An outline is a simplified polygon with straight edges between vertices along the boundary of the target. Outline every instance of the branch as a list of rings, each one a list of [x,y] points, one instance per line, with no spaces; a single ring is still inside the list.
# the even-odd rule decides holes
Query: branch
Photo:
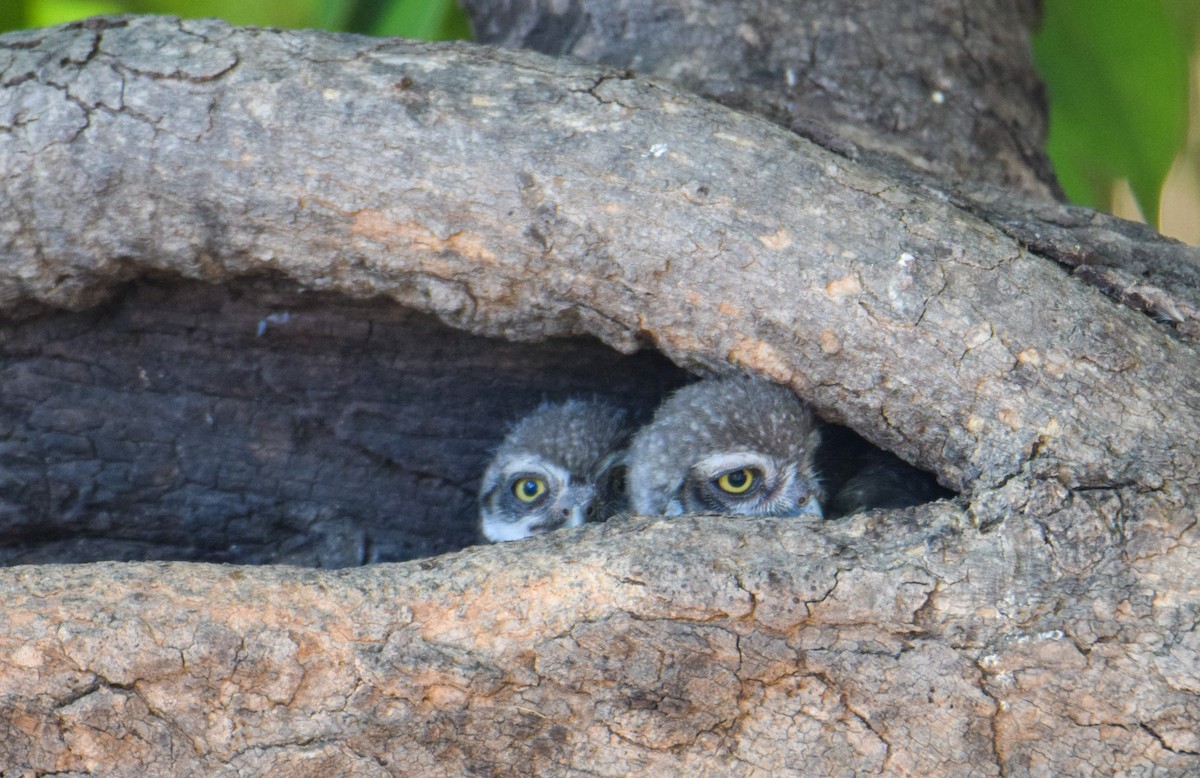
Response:
[[[581,0],[567,4],[542,0],[465,0],[479,41],[636,69],[639,74],[667,79],[699,95],[773,120],[820,144],[881,163],[894,158],[954,189],[986,182],[1044,201],[1059,191],[1044,149],[1047,125],[1041,85],[1031,59],[1030,31],[1037,19],[1035,0],[982,0],[959,4],[897,3],[879,0],[849,4],[807,0],[675,0],[667,5],[649,0]]]
[[[648,343],[691,369],[745,369],[789,383],[826,415],[938,473],[943,483],[961,491],[1002,483],[1028,467],[1074,486],[1195,480],[1197,453],[1177,443],[1197,437],[1197,355],[1145,317],[1107,300],[983,221],[761,121],[624,73],[515,52],[231,28],[220,23],[147,18],[97,22],[5,37],[7,106],[2,161],[7,224],[0,297],[11,307],[27,301],[74,308],[93,304],[116,283],[153,270],[212,281],[277,270],[307,288],[389,297],[472,332],[518,340],[587,332],[626,352]]]
[[[1165,239],[1146,227],[1083,208],[1074,208],[1050,201],[1050,194],[1063,199],[1044,151],[1047,115],[1031,54],[1030,33],[1040,13],[1035,0],[991,0],[960,5],[896,4],[885,0],[848,5],[811,0],[677,0],[667,10],[651,0],[587,0],[566,5],[535,0],[467,0],[479,40],[636,69],[639,73],[665,78],[696,93],[773,120],[835,152],[906,181],[938,199],[947,197],[1037,252],[1072,268],[1078,279],[1169,326],[1192,343],[1200,338],[1200,251]]]
[[[276,771],[330,774],[665,774],[717,770],[726,775],[845,772],[998,775],[1034,763],[1055,774],[1121,772],[1149,762],[1168,775],[1197,769],[1192,656],[1182,602],[1152,606],[1168,629],[1167,643],[1145,641],[1131,617],[1151,607],[1143,576],[1183,551],[1124,565],[1113,555],[1085,575],[1066,575],[1026,522],[980,536],[955,509],[942,505],[922,522],[863,517],[833,525],[797,520],[698,518],[613,522],[398,566],[383,565],[338,572],[177,564],[95,565],[0,570],[8,617],[0,636],[0,757],[37,771],[87,771],[151,776]],[[1190,572],[1177,565],[1155,585],[1184,593]]]

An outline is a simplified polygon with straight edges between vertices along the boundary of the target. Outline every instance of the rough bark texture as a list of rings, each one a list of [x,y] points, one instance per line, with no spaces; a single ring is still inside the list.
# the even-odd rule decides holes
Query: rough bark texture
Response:
[[[4,518],[40,500],[72,533],[99,519],[78,507],[121,482],[147,489],[143,508],[176,510],[172,534],[205,531],[173,488],[270,496],[300,534],[325,520],[353,535],[436,499],[463,500],[464,473],[503,429],[501,417],[542,392],[607,389],[649,374],[648,399],[679,377],[655,356],[599,355],[594,343],[543,339],[591,334],[623,353],[652,345],[683,368],[754,371],[789,384],[823,413],[936,473],[959,501],[835,522],[634,519],[416,562],[334,572],[147,564],[11,568],[0,572],[0,764],[20,770],[119,774],[667,774],[1190,775],[1200,768],[1200,593],[1195,584],[1200,368],[1194,348],[1197,253],[1083,211],[1002,197],[960,200],[825,149],[764,120],[610,69],[519,52],[232,28],[216,23],[137,18],[0,37],[0,304],[4,310]],[[171,465],[152,472],[117,471],[88,495],[60,495],[46,461],[119,466],[122,429],[161,446]],[[319,479],[321,457],[336,462],[323,477],[409,503],[335,505],[286,491],[289,472]],[[476,413],[441,416],[471,389],[445,389],[446,406],[388,397],[394,382],[428,398],[471,369],[480,371]],[[88,383],[143,404],[98,413]],[[431,383],[412,374],[441,343],[447,361]],[[516,343],[459,337],[382,297],[466,331]],[[274,481],[257,486],[233,465],[249,459]],[[335,546],[340,559],[371,559],[352,539]],[[558,361],[593,371],[553,378]],[[208,423],[209,398],[229,402]],[[254,516],[269,498],[234,507]],[[438,445],[421,448],[422,422]]]
[[[982,535],[950,505],[832,523],[712,518],[622,521],[416,562],[339,571],[156,564],[15,568],[0,571],[6,606],[0,618],[0,751],[6,764],[41,772],[142,776],[207,775],[830,775],[1194,775],[1200,764],[1197,730],[1196,534],[1152,511],[1117,534],[1104,521],[1116,511],[1115,499],[1079,497],[1058,521],[1089,547],[1062,550],[1026,515]],[[1153,501],[1128,494],[1130,506],[1148,508]]]
[[[231,29],[213,22],[188,22],[153,51],[128,51],[156,23],[169,36],[171,22],[142,22],[105,29],[78,27],[9,47],[5,214],[6,264],[0,300],[80,308],[96,304],[118,283],[149,270],[215,281],[276,270],[308,289],[392,298],[472,332],[521,340],[591,333],[623,352],[652,344],[683,367],[752,370],[791,384],[822,412],[934,471],[952,488],[974,490],[1003,483],[1026,467],[1051,468],[1067,486],[1191,479],[1198,454],[1173,444],[1195,435],[1200,392],[1197,355],[1167,328],[1100,295],[983,221],[757,120],[660,85],[525,53]],[[125,54],[120,69],[106,47]]]
[[[1029,30],[1037,15],[1037,0],[937,0],[933,2],[814,0],[671,0],[654,3],[632,0],[466,0],[479,41],[585,59],[671,80],[695,92],[772,119],[812,139],[857,154],[898,156],[906,167],[931,173],[955,187],[986,182],[1043,196],[1059,191],[1044,150],[1046,122],[1041,86],[1029,55]]]

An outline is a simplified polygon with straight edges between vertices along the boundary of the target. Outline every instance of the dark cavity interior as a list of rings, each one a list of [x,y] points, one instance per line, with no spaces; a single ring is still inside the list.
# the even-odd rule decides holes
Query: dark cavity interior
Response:
[[[51,312],[18,321],[0,321],[0,565],[151,559],[338,567],[412,559],[453,551],[476,542],[476,486],[488,457],[511,423],[541,402],[581,394],[611,397],[644,418],[665,394],[691,377],[653,350],[626,357],[587,337],[518,343],[469,335],[390,302],[307,292],[273,278],[223,285],[144,279],[131,284],[108,303],[84,313]],[[827,458],[826,484],[833,492],[874,456],[897,461],[844,428],[832,428],[825,439],[841,453]],[[917,474],[931,498],[945,494],[926,474]]]

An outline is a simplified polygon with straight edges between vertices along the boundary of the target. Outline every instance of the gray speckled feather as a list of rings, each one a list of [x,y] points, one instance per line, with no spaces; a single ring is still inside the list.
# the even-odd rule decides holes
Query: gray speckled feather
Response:
[[[788,389],[756,379],[737,377],[699,382],[678,390],[659,407],[650,423],[633,436],[628,456],[628,484],[633,510],[645,514],[672,514],[705,509],[761,515],[791,515],[814,512],[809,499],[823,497],[811,466],[819,440],[818,426],[810,410]],[[742,454],[755,455],[751,458],[765,475],[778,475],[780,488],[788,486],[792,498],[805,500],[808,508],[785,504],[785,494],[759,494],[763,499],[753,505],[732,500],[701,506],[686,495],[688,480],[710,480],[718,473],[702,472],[707,461],[732,469],[752,464],[737,465]],[[794,485],[783,484],[790,470]]]
[[[626,506],[623,491],[615,485],[620,482],[623,448],[631,432],[626,411],[603,400],[574,398],[561,403],[545,403],[513,425],[483,474],[480,495],[480,532],[489,541],[515,540],[565,526],[576,526],[586,520],[603,520]],[[516,493],[519,483],[532,478],[544,485],[544,492],[525,502]]]
[[[513,426],[497,451],[494,462],[512,458],[521,454],[532,453],[554,461],[574,475],[581,477],[589,476],[601,457],[621,447],[629,435],[628,415],[623,409],[600,400],[573,398],[561,403],[544,403]]]

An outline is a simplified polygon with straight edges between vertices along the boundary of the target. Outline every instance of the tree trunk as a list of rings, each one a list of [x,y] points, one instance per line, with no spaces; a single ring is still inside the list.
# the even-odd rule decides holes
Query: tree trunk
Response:
[[[23,771],[116,774],[699,774],[1186,775],[1200,770],[1200,592],[1197,588],[1198,253],[1111,218],[1058,204],[1037,152],[1041,123],[929,140],[930,117],[883,132],[857,88],[794,108],[742,68],[725,91],[678,51],[647,69],[803,130],[821,146],[768,121],[622,70],[528,53],[142,18],[104,20],[0,37],[0,303],[7,318],[0,332],[0,516],[7,538],[4,562],[160,558],[341,566],[434,553],[468,543],[475,476],[509,420],[542,397],[598,390],[646,407],[683,378],[675,365],[697,372],[751,371],[788,384],[823,414],[936,474],[957,500],[835,521],[636,518],[404,564],[335,571],[156,563],[15,567],[0,571],[1,763]],[[1018,79],[971,95],[950,123],[1036,104]],[[617,18],[572,2],[569,52],[611,51],[582,20]],[[951,29],[994,30],[1028,13],[998,0]],[[812,26],[778,51],[809,51],[815,80],[829,79]],[[783,22],[760,14],[733,28],[749,44]],[[796,88],[776,52],[765,57],[783,88]],[[878,48],[887,62],[918,46],[908,39]],[[1025,50],[1007,52],[1005,72],[1028,72]],[[507,38],[497,12],[478,8],[497,39]],[[1025,30],[990,34],[1000,54]],[[878,27],[857,19],[839,30],[872,34]],[[938,188],[962,168],[979,177]],[[903,30],[928,29],[899,9]],[[1012,141],[989,160],[991,137]],[[624,24],[644,51],[653,41]]]
[[[547,0],[466,0],[480,41],[576,57],[669,79],[696,93],[769,118],[821,143],[879,166],[896,156],[902,170],[928,173],[952,188],[988,183],[1043,197],[1059,191],[1043,149],[1047,125],[1041,85],[1029,54],[1029,28],[1038,16],[1038,0],[988,0],[897,4],[883,0],[847,3],[836,0],[669,0],[652,4],[641,0],[593,0],[564,3]]]

